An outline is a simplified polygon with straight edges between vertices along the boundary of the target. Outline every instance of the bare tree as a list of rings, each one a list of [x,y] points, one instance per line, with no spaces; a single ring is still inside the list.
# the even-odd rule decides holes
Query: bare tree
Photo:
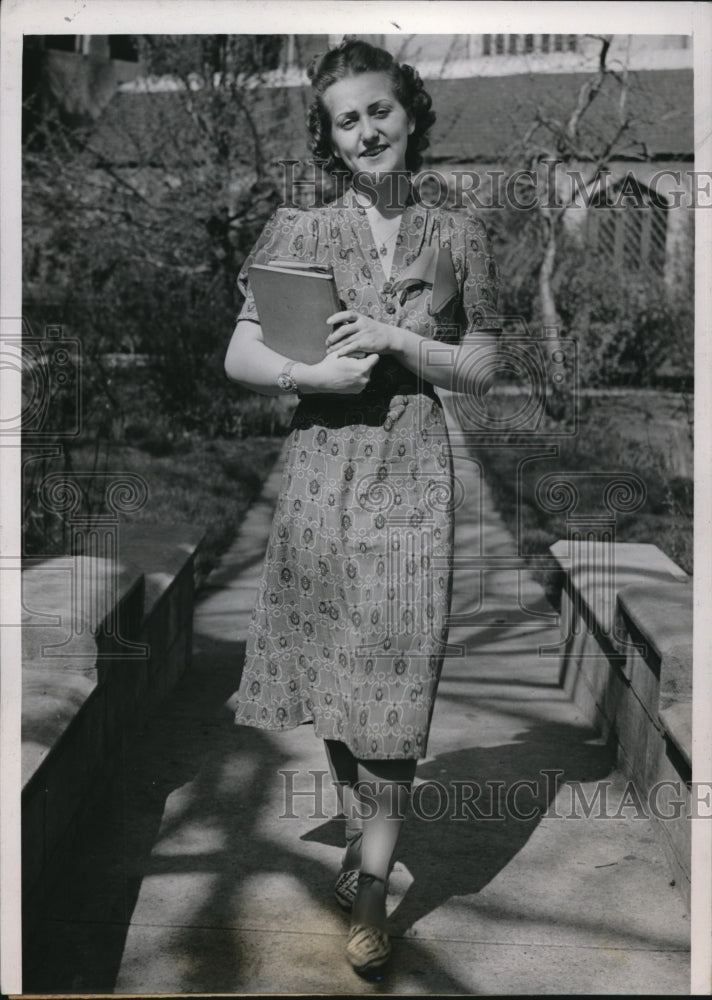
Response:
[[[29,92],[25,103],[34,106],[24,147],[24,217],[26,302],[32,307],[51,301],[56,323],[58,311],[89,349],[142,351],[162,356],[173,368],[164,388],[185,401],[201,391],[195,373],[205,368],[204,359],[220,346],[231,326],[238,299],[235,280],[240,264],[278,198],[278,176],[272,153],[280,127],[280,102],[286,101],[282,90],[258,86],[266,73],[279,63],[281,36],[163,36],[137,38],[142,61],[151,77],[173,82],[173,90],[117,95],[97,121],[77,126],[67,122],[57,107]]]
[[[581,173],[584,189],[595,183],[601,172],[620,148],[621,141],[628,136],[636,122],[630,111],[628,72],[610,67],[608,63],[609,52],[613,36],[596,36],[600,44],[596,72],[581,83],[569,107],[556,116],[537,110],[534,119],[510,155],[518,169],[524,164],[534,181],[528,181],[534,189],[535,221],[541,253],[537,276],[537,285],[542,321],[545,326],[558,327],[560,322],[552,286],[565,214],[572,208],[571,189],[557,186],[552,164],[574,165]],[[594,138],[584,130],[586,116],[601,94],[608,80],[617,87],[616,117],[610,121],[607,134]],[[643,148],[639,143],[642,159]]]

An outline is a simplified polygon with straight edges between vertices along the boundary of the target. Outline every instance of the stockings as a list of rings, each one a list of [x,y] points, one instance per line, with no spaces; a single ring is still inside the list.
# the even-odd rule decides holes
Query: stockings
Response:
[[[333,781],[335,785],[340,811],[345,818],[345,831],[346,851],[342,863],[342,871],[360,869],[361,857],[362,823],[358,815],[358,804],[355,792],[355,787],[358,781],[358,763],[346,746],[341,742],[333,740],[325,740],[326,753]]]
[[[357,760],[343,743],[332,740],[325,740],[326,751],[341,810],[346,818],[346,837],[347,849],[342,868],[359,868],[380,880],[387,881],[409,798],[416,767],[416,760],[392,760],[370,761]]]

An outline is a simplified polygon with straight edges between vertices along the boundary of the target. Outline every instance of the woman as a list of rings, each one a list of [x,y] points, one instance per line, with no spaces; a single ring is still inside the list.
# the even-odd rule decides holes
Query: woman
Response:
[[[387,881],[418,759],[424,757],[447,631],[453,527],[452,469],[442,408],[433,387],[453,386],[453,351],[442,352],[442,340],[457,342],[466,331],[494,329],[497,278],[484,227],[461,210],[431,209],[415,203],[409,174],[420,166],[435,114],[417,72],[363,41],[350,40],[320,58],[309,71],[315,96],[308,117],[312,152],[333,172],[347,172],[352,186],[332,204],[309,210],[277,209],[245,262],[237,282],[246,298],[225,359],[227,376],[263,394],[298,392],[300,399],[290,427],[284,472],[246,652],[235,722],[271,729],[291,728],[309,721],[324,744],[346,822],[346,851],[335,889],[339,903],[352,914],[346,955],[357,973],[378,975],[391,953],[385,924]],[[316,365],[299,364],[265,347],[246,274],[250,265],[284,257],[331,265],[344,309],[331,317],[326,357]]]

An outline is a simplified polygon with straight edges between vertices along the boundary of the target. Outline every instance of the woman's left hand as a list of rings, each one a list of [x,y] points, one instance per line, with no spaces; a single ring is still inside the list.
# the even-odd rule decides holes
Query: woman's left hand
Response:
[[[393,352],[399,328],[378,321],[352,310],[345,310],[332,315],[325,321],[330,325],[342,324],[326,338],[327,354],[333,353],[342,356],[358,352],[368,354],[375,353],[382,355]]]

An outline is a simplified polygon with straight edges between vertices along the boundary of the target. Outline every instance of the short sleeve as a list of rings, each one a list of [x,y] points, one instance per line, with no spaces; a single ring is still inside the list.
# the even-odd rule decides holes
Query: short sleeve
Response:
[[[492,250],[491,243],[484,225],[480,220],[468,214],[463,224],[464,250],[464,262],[462,292],[462,301],[466,319],[465,333],[478,330],[501,333],[502,328],[497,306],[499,286],[499,272]]]
[[[262,232],[244,261],[237,278],[237,287],[245,298],[236,320],[249,320],[259,322],[254,298],[249,285],[249,268],[255,264],[265,264],[276,258],[293,258],[311,263],[318,262],[322,243],[319,238],[320,231],[319,220],[315,214],[305,210],[280,208],[276,210],[267,222]]]

